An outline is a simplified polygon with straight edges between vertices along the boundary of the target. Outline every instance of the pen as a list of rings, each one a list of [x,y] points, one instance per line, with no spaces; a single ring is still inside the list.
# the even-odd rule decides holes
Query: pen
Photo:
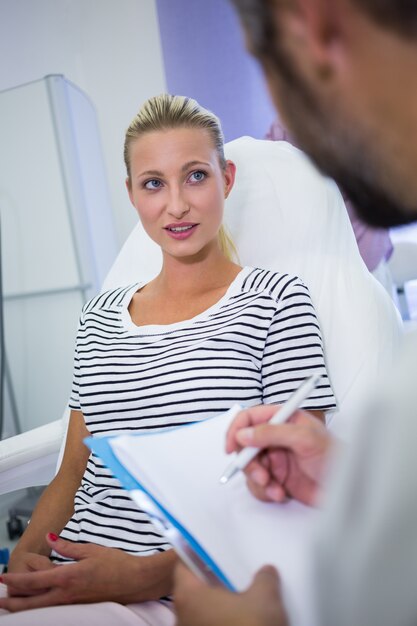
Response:
[[[269,421],[270,424],[280,424],[285,422],[300,406],[303,401],[308,398],[312,391],[316,386],[321,377],[318,373],[305,379],[297,389],[293,392],[289,398],[271,418]],[[225,470],[220,479],[220,483],[225,484],[240,470],[244,469],[248,465],[250,461],[258,455],[261,450],[255,447],[246,447],[239,452],[230,464]]]

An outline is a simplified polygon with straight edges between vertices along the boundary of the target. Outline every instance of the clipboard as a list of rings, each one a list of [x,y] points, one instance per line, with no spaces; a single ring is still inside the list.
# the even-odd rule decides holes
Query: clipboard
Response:
[[[180,558],[190,570],[206,583],[215,586],[222,586],[232,591],[236,591],[236,588],[190,532],[150,493],[146,490],[118,459],[112,448],[112,441],[115,437],[88,437],[83,441],[92,451],[99,456],[118,479],[140,509],[146,513],[159,532],[165,537]]]
[[[230,458],[224,451],[225,434],[239,407],[235,406],[224,414],[194,424],[140,434],[123,435],[112,437],[90,437],[85,441],[91,450],[101,458],[128,491],[141,509],[146,511],[161,530],[183,561],[201,578],[211,584],[220,584],[231,591],[243,591],[251,582],[255,573],[262,565],[272,564],[279,570],[285,604],[291,621],[299,626],[311,626],[312,605],[310,568],[309,563],[316,522],[321,512],[294,501],[283,504],[259,502],[249,492],[242,472],[226,485],[220,485],[219,479]]]
[[[143,511],[147,514],[154,525],[166,538],[179,557],[188,568],[203,581],[213,586],[222,586],[233,590],[231,584],[217,571],[217,567],[213,569],[207,562],[207,555],[205,561],[199,554],[201,549],[197,552],[186,539],[183,533],[169,521],[162,511],[143,490],[138,489],[128,491],[131,498],[139,507]]]

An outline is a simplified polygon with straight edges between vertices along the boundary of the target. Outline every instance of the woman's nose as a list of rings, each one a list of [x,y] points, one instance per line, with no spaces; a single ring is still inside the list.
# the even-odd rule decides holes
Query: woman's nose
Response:
[[[176,193],[171,195],[170,200],[169,198],[168,213],[177,219],[180,219],[189,212],[190,208],[185,200],[181,194]]]

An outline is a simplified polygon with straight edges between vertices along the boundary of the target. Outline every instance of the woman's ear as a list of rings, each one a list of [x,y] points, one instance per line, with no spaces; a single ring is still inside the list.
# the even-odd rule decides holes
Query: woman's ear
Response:
[[[130,202],[131,202],[133,206],[135,206],[133,201],[132,188],[131,181],[129,177],[128,176],[125,180],[125,183],[127,191],[129,196]]]
[[[225,198],[227,198],[234,185],[236,172],[236,166],[234,162],[227,159],[224,171],[225,191]]]

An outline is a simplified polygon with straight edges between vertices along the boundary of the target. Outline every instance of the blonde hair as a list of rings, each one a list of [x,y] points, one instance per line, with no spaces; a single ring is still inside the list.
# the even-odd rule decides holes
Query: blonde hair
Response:
[[[130,162],[130,145],[138,138],[148,132],[181,128],[194,128],[207,130],[217,152],[221,168],[224,170],[226,163],[224,152],[224,138],[220,122],[217,116],[210,111],[200,106],[196,100],[183,96],[163,94],[147,99],[133,119],[126,132],[124,146],[124,158],[129,184],[131,179]],[[218,238],[221,251],[229,260],[238,260],[238,255],[236,247],[223,223],[219,229]]]

